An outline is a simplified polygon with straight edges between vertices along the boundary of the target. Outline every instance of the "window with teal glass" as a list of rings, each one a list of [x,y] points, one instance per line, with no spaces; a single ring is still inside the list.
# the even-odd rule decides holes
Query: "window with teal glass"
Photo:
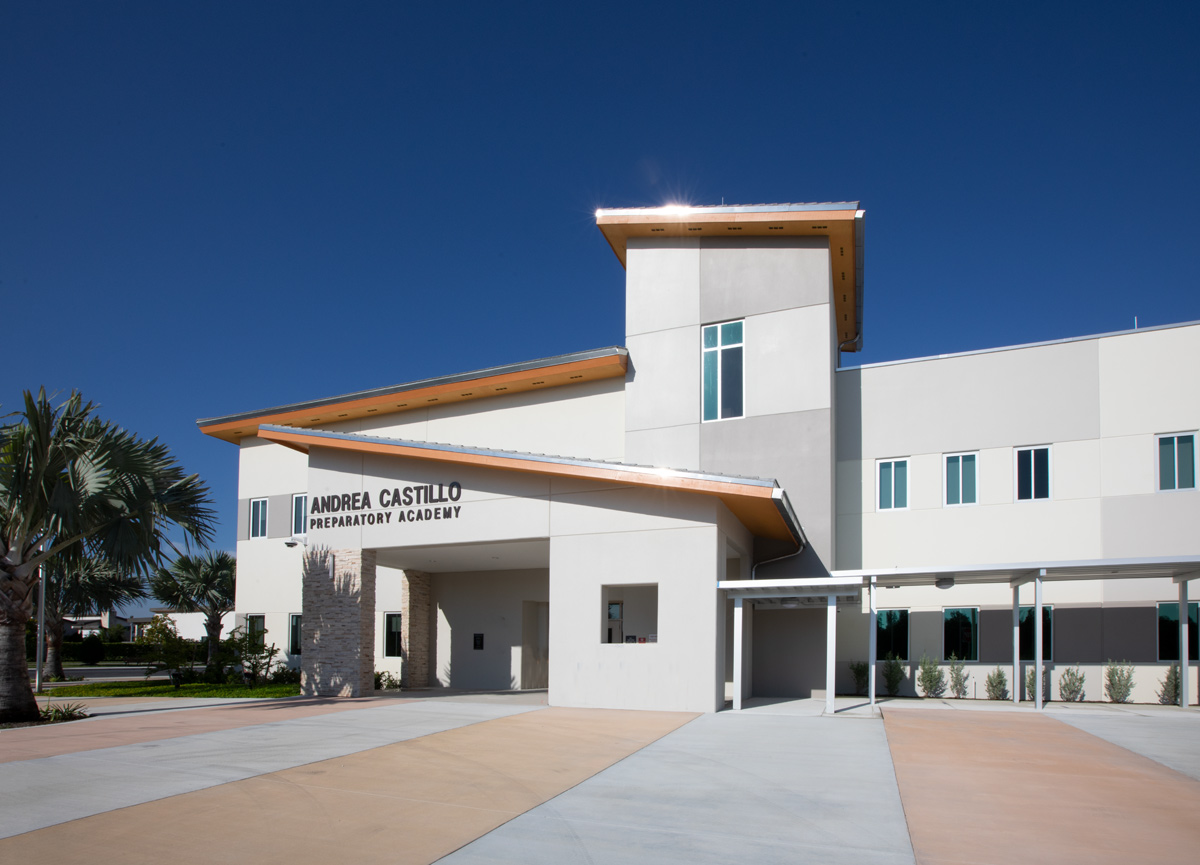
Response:
[[[877,627],[876,660],[887,660],[891,658],[903,661],[908,660],[909,644],[908,610],[878,610],[877,615],[876,629]]]
[[[944,608],[944,636],[943,659],[954,658],[965,661],[978,661],[978,608]]]
[[[702,330],[702,381],[703,421],[744,417],[744,333],[744,321],[735,321],[704,326]]]
[[[1035,646],[1036,640],[1034,606],[1020,606],[1019,611],[1019,653],[1021,661],[1033,661],[1035,656]],[[1053,607],[1049,605],[1043,605],[1043,661],[1053,661]]]
[[[1194,489],[1196,485],[1195,478],[1195,434],[1190,434],[1179,435],[1159,436],[1158,441],[1159,490]]]
[[[1158,656],[1160,661],[1176,661],[1180,660],[1179,643],[1179,602],[1158,603]],[[1188,642],[1189,660],[1195,660],[1199,658],[1198,649],[1198,605],[1195,601],[1188,604]]]
[[[1027,500],[1048,499],[1050,495],[1050,447],[1035,447],[1015,449],[1016,471],[1016,497],[1018,501]]]
[[[878,510],[907,509],[907,460],[882,460],[878,464]]]
[[[975,504],[977,500],[976,495],[977,476],[976,471],[977,454],[955,454],[945,456],[945,478],[946,482],[945,497],[945,505]]]

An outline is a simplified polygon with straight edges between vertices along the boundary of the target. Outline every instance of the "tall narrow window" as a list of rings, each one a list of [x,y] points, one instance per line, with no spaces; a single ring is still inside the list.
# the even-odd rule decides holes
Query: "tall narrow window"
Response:
[[[1022,500],[1048,499],[1050,495],[1050,473],[1049,469],[1050,455],[1050,447],[1021,448],[1015,451],[1016,463],[1016,499]]]
[[[1176,661],[1180,660],[1179,643],[1179,602],[1158,603],[1158,655],[1160,661]],[[1198,659],[1198,618],[1200,607],[1195,601],[1188,604],[1188,623],[1187,634],[1189,661]]]
[[[1035,657],[1035,646],[1036,640],[1034,606],[1021,606],[1019,610],[1019,653],[1021,661],[1033,661]],[[1053,657],[1053,606],[1043,605],[1043,661],[1051,661]]]
[[[301,654],[302,638],[302,615],[293,613],[290,617],[290,626],[289,653],[295,655]]]
[[[1196,485],[1195,476],[1195,434],[1160,436],[1158,440],[1159,482],[1159,490],[1194,489]]]
[[[384,653],[386,657],[402,657],[402,613],[385,613],[385,640]]]
[[[245,627],[246,631],[260,647],[265,645],[265,637],[266,633],[265,622],[265,616],[261,615],[247,615],[245,622]]]
[[[976,504],[976,489],[977,481],[976,468],[977,454],[958,454],[945,456],[945,505]]]
[[[878,509],[882,510],[907,508],[907,460],[888,460],[878,462]]]
[[[970,661],[978,661],[978,608],[948,608],[944,610],[944,636],[943,659],[949,659],[953,657],[959,660]]]
[[[297,536],[306,535],[307,515],[307,494],[298,494],[293,496],[293,522],[292,535]]]
[[[703,421],[731,418],[738,418],[744,415],[743,380],[744,321],[736,321],[705,326],[702,330],[702,369]]]
[[[250,538],[267,537],[267,498],[260,499],[252,499],[250,502],[250,530],[249,534]]]
[[[908,659],[909,646],[908,631],[908,610],[878,610],[876,623],[877,633],[877,653],[876,660],[887,660],[891,658],[904,661]]]

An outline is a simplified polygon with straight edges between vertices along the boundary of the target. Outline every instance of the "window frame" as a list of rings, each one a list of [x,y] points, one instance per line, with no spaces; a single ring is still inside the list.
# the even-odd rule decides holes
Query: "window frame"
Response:
[[[972,507],[979,504],[979,451],[960,451],[943,453],[942,458],[943,478],[942,483],[943,507]],[[973,465],[974,483],[974,501],[968,502],[961,501],[962,497],[962,457],[974,457]],[[949,461],[958,457],[960,470],[959,479],[959,495],[960,501],[956,503],[949,503]]]
[[[1169,493],[1195,491],[1197,487],[1196,480],[1196,440],[1198,436],[1197,431],[1180,431],[1155,435],[1155,445],[1153,457],[1154,463],[1153,471],[1156,482],[1156,492],[1163,493]],[[1179,458],[1178,441],[1179,437],[1192,437],[1192,485],[1187,487],[1180,487],[1178,482],[1179,468]],[[1174,486],[1167,488],[1162,487],[1161,442],[1165,439],[1173,439],[1173,458]]]
[[[387,611],[383,613],[383,652],[382,656],[386,658],[399,658],[403,659],[403,613],[398,611]],[[393,633],[397,634],[396,640],[399,644],[395,653],[389,652],[389,636]],[[389,631],[390,620],[394,617],[399,618],[401,623],[401,629],[397,632]]]
[[[906,511],[910,508],[911,494],[911,480],[908,469],[911,458],[907,457],[876,459],[875,464],[875,492],[874,503],[876,512]],[[882,487],[882,467],[885,463],[893,465],[892,475],[891,506],[885,508],[881,504],[880,494]],[[895,506],[895,474],[894,467],[895,463],[905,463],[905,504],[901,506]]]
[[[700,335],[701,360],[700,369],[700,404],[701,423],[714,423],[745,418],[747,414],[746,407],[747,323],[745,318],[700,324]],[[742,348],[741,379],[741,414],[720,417],[724,388],[724,379],[721,362],[723,348]],[[717,417],[706,419],[704,377],[704,358],[711,353],[717,356],[717,391],[715,396]],[[724,346],[721,341],[722,326],[735,323],[740,324],[742,328],[740,343]],[[718,338],[716,347],[706,348],[704,344],[704,333],[709,327],[717,329]]]
[[[1049,501],[1054,499],[1053,476],[1053,457],[1051,444],[1039,444],[1035,445],[1016,446],[1013,449],[1013,502],[1028,502]],[[1019,454],[1025,451],[1034,452],[1044,449],[1047,453],[1047,472],[1046,485],[1047,495],[1043,497],[1036,496],[1036,471],[1031,459],[1031,498],[1023,498],[1019,497]]]
[[[950,661],[950,654],[947,650],[945,629],[946,625],[946,613],[955,610],[974,610],[973,629],[974,658],[956,658],[955,660],[965,663],[979,663],[980,633],[980,607],[976,605],[943,607],[942,634],[943,640],[941,661]]]
[[[907,663],[911,652],[911,608],[882,608],[876,610],[876,618],[875,622],[876,632],[876,662],[887,661],[886,655],[880,658],[882,647],[879,637],[879,616],[886,613],[902,613],[905,621],[905,637],[906,637],[903,657],[898,656],[896,660]]]
[[[298,613],[289,614],[289,655],[300,655],[302,652],[302,614]]]
[[[249,499],[249,539],[267,538],[269,526],[268,519],[268,500],[267,496]],[[261,528],[261,532],[256,532],[256,521],[255,517],[256,505],[261,505]]]
[[[302,538],[307,536],[308,500],[307,492],[301,493],[293,494],[292,499],[292,537]],[[297,510],[297,503],[303,499],[304,504],[303,515],[300,524],[301,531],[296,532]]]
[[[1162,601],[1156,602],[1155,609],[1156,614],[1155,621],[1156,630],[1155,634],[1156,656],[1158,662],[1180,664],[1180,656],[1173,659],[1161,657],[1162,646],[1162,637],[1161,608],[1165,605],[1172,605],[1176,607],[1177,614],[1173,630],[1177,636],[1179,617],[1179,607],[1178,600],[1173,601]],[[1199,659],[1191,657],[1191,608],[1196,605],[1198,611],[1198,618],[1200,618],[1200,602],[1188,600],[1188,643],[1189,665]],[[1182,646],[1177,654],[1182,655]],[[1200,621],[1196,629],[1200,631]]]

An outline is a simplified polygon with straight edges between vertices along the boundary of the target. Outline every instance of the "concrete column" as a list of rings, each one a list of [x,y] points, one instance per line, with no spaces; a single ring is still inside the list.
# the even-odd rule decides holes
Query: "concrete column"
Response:
[[[1188,585],[1186,580],[1182,580],[1179,584],[1179,633],[1180,655],[1180,706],[1185,707],[1189,706],[1188,687],[1189,672],[1188,629]]]
[[[1013,595],[1012,608],[1012,633],[1013,643],[1012,656],[1013,660],[1012,689],[1012,700],[1014,704],[1019,704],[1022,684],[1019,651],[1020,653],[1019,625],[1020,621],[1019,598],[1019,586],[1014,586],[1012,590]]]
[[[406,569],[403,573],[401,595],[402,631],[401,635],[403,658],[401,682],[404,688],[420,689],[429,687],[430,645],[430,602],[431,579],[428,573]]]
[[[1035,625],[1035,677],[1034,681],[1035,695],[1035,708],[1039,710],[1043,709],[1043,625],[1042,618],[1043,614],[1042,585],[1045,570],[1043,569],[1035,579],[1035,603],[1034,607]]]
[[[836,606],[837,596],[831,593],[827,598],[827,653],[826,676],[826,712],[832,715],[835,711],[836,634]]]
[[[346,549],[332,550],[313,548],[306,553],[304,561],[302,613],[302,694],[309,696],[370,696],[374,688],[376,551],[372,550]]]
[[[733,643],[733,691],[732,706],[735,711],[741,711],[743,706],[744,659],[743,654],[744,624],[744,615],[743,598],[735,595],[734,602]]]
[[[876,595],[876,578],[871,576],[868,588],[869,600],[869,610],[870,620],[868,624],[868,684],[869,704],[873,707],[876,702],[876,671],[877,649],[877,618]]]

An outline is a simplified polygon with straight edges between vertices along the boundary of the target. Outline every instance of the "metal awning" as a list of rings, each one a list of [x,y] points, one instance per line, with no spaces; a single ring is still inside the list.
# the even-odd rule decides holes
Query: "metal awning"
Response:
[[[965,584],[1006,583],[1011,586],[1025,583],[1040,575],[1044,581],[1098,580],[1142,578],[1169,578],[1176,582],[1200,578],[1200,555],[1185,556],[1014,563],[982,566],[944,566],[917,568],[885,568],[832,571],[834,578],[865,581],[875,576],[879,587],[892,587],[948,584]]]

